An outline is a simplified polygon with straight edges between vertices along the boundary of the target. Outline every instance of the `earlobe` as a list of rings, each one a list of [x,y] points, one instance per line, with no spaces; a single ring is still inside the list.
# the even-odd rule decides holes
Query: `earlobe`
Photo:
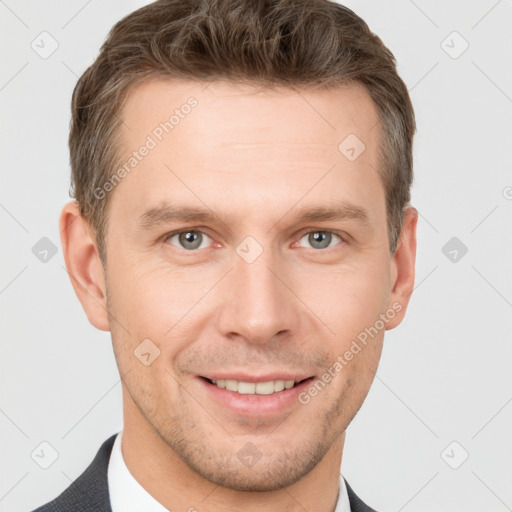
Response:
[[[109,331],[110,327],[106,305],[106,295],[104,270],[99,256],[93,231],[88,221],[80,215],[78,203],[74,200],[65,205],[61,213],[59,223],[62,248],[67,271],[76,294],[91,324],[100,330]]]
[[[392,258],[391,265],[391,283],[392,287],[388,303],[388,307],[394,309],[397,314],[386,324],[386,330],[392,329],[401,323],[404,317],[414,287],[416,252],[416,232],[418,216],[417,210],[413,207],[409,207],[405,210],[402,229],[397,248]]]

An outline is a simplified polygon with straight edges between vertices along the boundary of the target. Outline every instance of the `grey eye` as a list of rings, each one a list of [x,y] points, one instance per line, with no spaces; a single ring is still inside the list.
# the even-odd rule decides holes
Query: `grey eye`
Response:
[[[204,243],[210,237],[199,231],[195,231],[192,230],[188,231],[183,231],[170,236],[168,240],[172,243],[171,241],[177,237],[179,247],[188,250],[194,250],[202,248]]]
[[[333,236],[341,240],[339,236],[331,232],[327,231],[313,231],[305,234],[302,238],[307,238],[308,243],[315,249],[325,249],[329,247],[334,239]]]

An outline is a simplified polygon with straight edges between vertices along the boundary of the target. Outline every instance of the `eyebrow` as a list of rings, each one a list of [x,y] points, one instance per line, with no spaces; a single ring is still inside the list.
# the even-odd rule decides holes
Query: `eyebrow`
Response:
[[[205,223],[213,223],[219,221],[219,216],[216,216],[211,210],[194,207],[182,206],[177,206],[165,204],[151,208],[138,217],[137,222],[138,226],[142,229],[148,229],[157,227],[168,224],[174,221]],[[356,220],[366,225],[370,224],[369,216],[366,209],[350,203],[343,202],[333,206],[321,206],[298,209],[295,215],[295,222],[299,224],[310,222],[337,221]],[[283,218],[291,212],[287,212],[276,224]]]

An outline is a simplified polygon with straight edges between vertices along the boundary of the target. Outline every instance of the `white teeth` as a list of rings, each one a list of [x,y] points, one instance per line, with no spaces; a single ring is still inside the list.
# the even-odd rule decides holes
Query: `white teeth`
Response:
[[[275,392],[277,392],[282,391],[285,387],[285,381],[283,380],[278,380],[274,382],[275,386]]]
[[[232,380],[226,380],[225,383],[225,387],[227,390],[234,391],[238,391],[238,381]]]
[[[268,395],[288,389],[292,388],[295,384],[295,381],[291,380],[286,381],[282,380],[254,383],[245,382],[233,380],[224,380],[220,379],[216,381],[211,381],[219,388],[237,392],[241,394],[248,394],[252,395],[256,394],[261,395]]]
[[[255,394],[256,387],[256,383],[238,382],[238,393],[243,394]]]
[[[270,381],[269,382],[265,382],[257,383],[255,387],[255,390],[256,394],[263,395],[269,395],[274,393],[275,391],[275,386],[274,382]]]

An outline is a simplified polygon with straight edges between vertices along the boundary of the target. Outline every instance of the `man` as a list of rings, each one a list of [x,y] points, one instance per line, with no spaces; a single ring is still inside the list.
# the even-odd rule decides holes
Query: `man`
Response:
[[[91,324],[110,333],[123,388],[124,429],[104,442],[90,466],[66,491],[38,511],[297,511],[371,511],[343,478],[340,471],[346,429],[366,398],[379,362],[385,332],[401,323],[413,288],[417,211],[409,206],[415,121],[406,87],[397,74],[393,55],[352,11],[329,1],[160,0],[129,15],[114,27],[94,64],[82,75],[73,93],[70,141],[73,192],[76,200],[65,205],[60,220],[64,256],[71,281]]]

